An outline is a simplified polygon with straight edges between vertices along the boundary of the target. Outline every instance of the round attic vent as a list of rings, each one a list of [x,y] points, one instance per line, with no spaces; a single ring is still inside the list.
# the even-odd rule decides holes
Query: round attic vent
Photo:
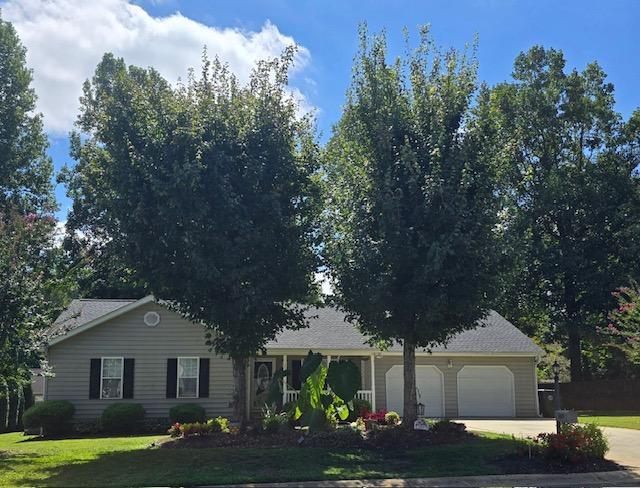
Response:
[[[160,321],[160,315],[156,312],[153,311],[145,313],[144,317],[144,321],[145,325],[152,327],[154,327],[158,325]]]

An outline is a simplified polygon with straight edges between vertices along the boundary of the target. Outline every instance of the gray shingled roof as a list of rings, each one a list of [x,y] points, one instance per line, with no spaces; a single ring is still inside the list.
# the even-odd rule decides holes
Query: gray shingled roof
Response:
[[[270,342],[266,345],[267,349],[327,349],[342,350],[355,349],[360,350],[373,348],[366,344],[366,338],[356,327],[345,321],[345,313],[331,307],[311,308],[307,313],[310,324],[308,328],[297,330],[286,330],[280,333],[276,340]],[[527,353],[541,355],[543,351],[513,325],[495,311],[491,311],[489,315],[482,323],[482,327],[466,331],[454,336],[446,346],[438,346],[430,349],[434,352],[471,353]],[[49,337],[60,335],[124,306],[136,301],[132,299],[113,300],[91,299],[73,300],[68,308],[56,319],[49,332]],[[402,351],[400,344],[394,344],[389,351]]]
[[[101,316],[105,315],[123,306],[127,305],[136,301],[135,299],[73,299],[68,308],[61,313],[49,329],[48,334],[49,338],[62,335]]]
[[[267,349],[295,349],[299,348],[324,349],[372,349],[366,342],[366,336],[359,332],[356,327],[345,321],[345,314],[334,308],[326,307],[310,309],[307,313],[310,323],[308,328],[297,330],[286,330],[279,334],[276,340],[267,343]],[[454,336],[446,346],[438,346],[431,348],[431,352],[480,353],[523,353],[540,354],[544,353],[536,344],[512,324],[495,311],[491,311],[487,318],[481,322],[481,326],[475,329],[465,331]],[[402,345],[394,344],[387,350],[395,352],[402,351]]]

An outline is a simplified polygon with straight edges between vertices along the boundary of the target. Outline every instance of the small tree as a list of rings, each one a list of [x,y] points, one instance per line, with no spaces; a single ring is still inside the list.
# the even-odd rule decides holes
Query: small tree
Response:
[[[310,118],[296,118],[296,106],[287,90],[287,74],[295,53],[292,47],[281,58],[259,63],[243,87],[221,62],[205,60],[200,78],[190,75],[186,85],[174,88],[154,70],[126,66],[123,60],[108,54],[101,60],[91,81],[86,81],[78,127],[86,137],[72,136],[72,154],[79,163],[64,176],[74,205],[67,224],[72,231],[81,230],[87,241],[109,249],[109,254],[124,262],[155,295],[171,301],[181,314],[208,327],[207,341],[217,352],[229,354],[233,361],[236,418],[244,423],[245,415],[247,361],[283,328],[305,326],[303,308],[293,304],[306,301],[314,290],[313,273],[316,267],[312,229],[314,224],[316,147]]]
[[[416,417],[415,348],[444,343],[454,334],[473,327],[486,315],[495,274],[496,250],[492,229],[496,221],[497,206],[494,200],[490,154],[483,153],[483,126],[486,114],[479,112],[473,121],[469,107],[475,88],[476,62],[453,50],[443,54],[434,49],[427,28],[422,29],[418,47],[405,58],[388,64],[384,34],[370,38],[363,27],[353,78],[342,117],[328,146],[326,157],[326,254],[338,301],[352,319],[375,341],[398,341],[404,344],[404,419],[409,426]]]

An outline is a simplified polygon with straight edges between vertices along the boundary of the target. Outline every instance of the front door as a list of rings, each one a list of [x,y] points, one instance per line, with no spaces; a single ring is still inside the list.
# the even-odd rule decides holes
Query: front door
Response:
[[[275,358],[261,359],[263,358],[254,360],[252,376],[252,386],[251,390],[252,400],[252,405],[253,409],[261,410],[265,403],[266,402],[267,390],[275,370]]]

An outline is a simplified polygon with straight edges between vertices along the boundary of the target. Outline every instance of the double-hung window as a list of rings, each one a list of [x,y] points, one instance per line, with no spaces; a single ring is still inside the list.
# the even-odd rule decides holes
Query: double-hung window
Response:
[[[180,357],[177,361],[177,398],[197,398],[199,389],[199,357]]]
[[[105,399],[121,399],[123,391],[123,376],[124,360],[120,357],[103,357],[101,361],[101,379],[100,398]]]

